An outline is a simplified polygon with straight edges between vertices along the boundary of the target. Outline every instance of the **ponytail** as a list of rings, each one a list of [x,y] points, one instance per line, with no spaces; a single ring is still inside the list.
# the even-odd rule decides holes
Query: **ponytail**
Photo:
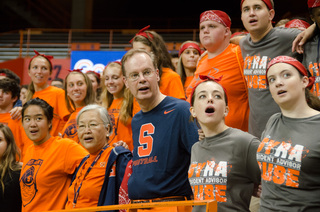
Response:
[[[305,89],[305,93],[306,99],[308,106],[315,110],[320,111],[320,99],[312,93],[309,89]]]
[[[133,104],[134,98],[132,94],[128,88],[125,88],[124,92],[124,96],[122,104],[120,110],[119,116],[119,120],[126,125],[127,125],[131,117],[132,119],[133,115]]]
[[[31,81],[32,82],[29,84],[26,98],[26,102],[32,99],[33,96],[35,92],[35,90],[33,82]]]

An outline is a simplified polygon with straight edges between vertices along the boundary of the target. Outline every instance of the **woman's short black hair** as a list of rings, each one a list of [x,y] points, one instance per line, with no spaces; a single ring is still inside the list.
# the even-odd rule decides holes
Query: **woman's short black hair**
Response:
[[[44,100],[37,97],[35,98],[30,100],[25,103],[22,108],[22,118],[24,117],[24,113],[27,108],[32,105],[36,105],[42,108],[43,111],[45,116],[46,116],[48,121],[51,122],[53,118],[53,107],[50,105]],[[23,122],[23,119],[22,120]]]

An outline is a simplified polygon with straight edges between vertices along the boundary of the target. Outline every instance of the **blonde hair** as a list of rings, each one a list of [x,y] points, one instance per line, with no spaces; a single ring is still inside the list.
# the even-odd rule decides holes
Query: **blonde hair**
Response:
[[[74,72],[70,72],[66,77],[64,82],[65,98],[66,106],[70,113],[74,112],[76,109],[75,103],[69,98],[67,94],[68,78],[71,74],[79,74],[83,76],[86,84],[87,86],[86,95],[83,101],[85,106],[86,105],[95,103],[95,96],[92,85],[91,81],[87,75],[81,72],[73,71]]]
[[[4,181],[7,174],[12,178],[10,170],[12,171],[16,171],[21,170],[21,165],[16,161],[17,155],[20,160],[20,152],[15,142],[14,137],[12,132],[8,126],[1,123],[0,124],[0,129],[2,132],[4,136],[5,140],[7,144],[7,148],[3,154],[0,158],[0,181],[2,189],[3,194],[5,189]]]
[[[102,81],[102,88],[103,90],[101,94],[102,105],[108,109],[111,105],[114,99],[113,95],[108,91],[106,87],[104,81],[105,83],[105,73],[107,69],[112,68],[119,68],[122,74],[122,69],[120,64],[116,62],[110,62],[105,68],[103,72]],[[125,86],[124,86],[121,92],[123,94]]]
[[[186,76],[187,78],[184,67],[182,60],[182,56],[181,58],[182,52],[179,58],[177,67],[176,72],[180,75],[183,86],[186,80]],[[192,41],[185,41],[185,42],[181,44],[181,47],[186,44],[189,43],[193,43],[199,46],[200,49],[200,44],[198,42]],[[200,56],[200,51],[199,54]]]
[[[124,86],[126,85],[124,85],[121,91],[121,92],[123,96],[123,100],[120,109],[119,116],[119,120],[126,125],[127,125],[130,118],[132,118],[133,114],[133,102],[134,98],[129,89]],[[107,89],[104,83],[105,79],[105,71],[109,68],[116,68],[114,67],[120,68],[122,75],[124,75],[121,64],[114,62],[110,62],[105,68],[103,72],[102,80],[103,84],[102,82],[103,91],[101,95],[102,103],[103,106],[108,109],[111,105],[114,99],[114,96]]]

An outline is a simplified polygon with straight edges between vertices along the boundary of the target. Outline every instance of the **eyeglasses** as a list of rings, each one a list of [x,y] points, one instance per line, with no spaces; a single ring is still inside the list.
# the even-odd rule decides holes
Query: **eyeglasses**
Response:
[[[127,78],[131,81],[137,81],[140,77],[141,73],[140,75],[141,72],[137,73],[139,72],[133,72],[132,74],[131,72]],[[144,78],[149,78],[153,76],[154,70],[150,70],[152,69],[148,70],[144,70],[142,73],[142,74]]]
[[[97,129],[100,124],[104,124],[102,123],[95,122],[91,122],[87,124],[83,124],[81,123],[78,127],[78,131],[83,131],[88,127],[90,130]]]

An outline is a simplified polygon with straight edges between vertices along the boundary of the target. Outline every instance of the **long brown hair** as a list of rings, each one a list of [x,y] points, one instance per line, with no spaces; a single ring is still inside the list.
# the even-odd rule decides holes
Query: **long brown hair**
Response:
[[[139,35],[138,35],[133,38],[133,42],[140,42],[150,47],[152,52],[156,56],[157,60],[157,63],[159,71],[160,77],[162,72],[161,67],[168,68],[175,70],[175,68],[172,63],[171,58],[164,41],[161,35],[153,31],[145,31],[147,35],[150,34],[154,37],[152,38],[150,37],[149,39],[143,36]]]
[[[305,91],[305,95],[308,106],[315,110],[320,111],[320,99],[316,96],[308,89],[306,87]]]
[[[0,129],[2,132],[4,136],[5,140],[7,144],[7,148],[3,154],[0,158],[0,181],[3,193],[5,188],[4,181],[7,174],[11,177],[11,173],[10,170],[13,171],[21,170],[21,166],[17,161],[17,155],[19,160],[20,158],[20,152],[15,142],[14,137],[12,132],[8,126],[1,123],[0,124]]]
[[[87,75],[81,72],[75,71],[71,72],[66,76],[64,83],[65,97],[66,106],[70,113],[74,112],[76,109],[75,103],[69,98],[67,94],[68,78],[71,74],[79,74],[83,76],[86,84],[87,86],[86,96],[83,101],[84,101],[84,105],[87,105],[95,103],[95,96],[92,85],[91,81]]]

